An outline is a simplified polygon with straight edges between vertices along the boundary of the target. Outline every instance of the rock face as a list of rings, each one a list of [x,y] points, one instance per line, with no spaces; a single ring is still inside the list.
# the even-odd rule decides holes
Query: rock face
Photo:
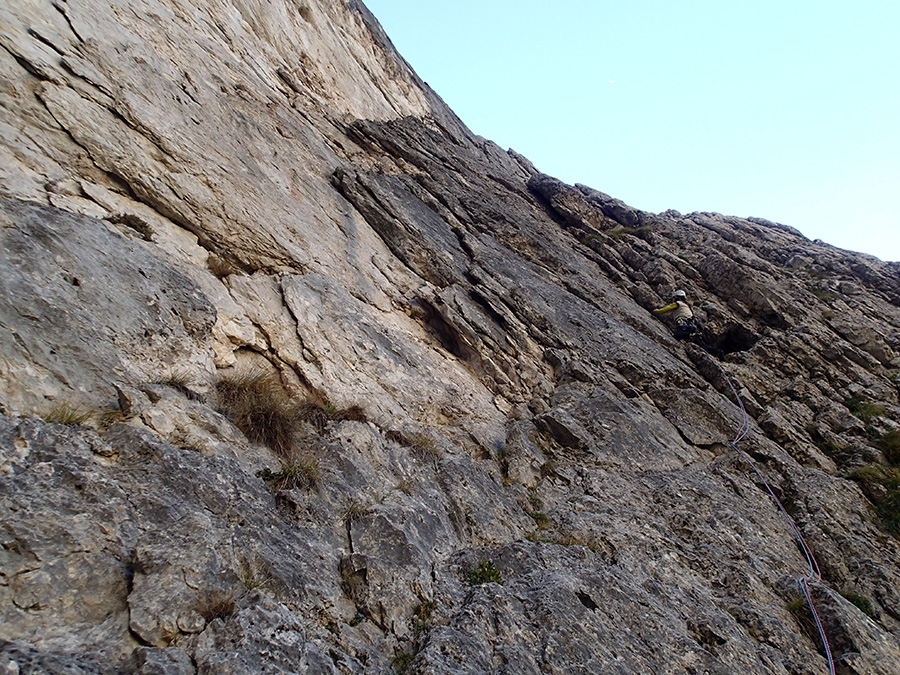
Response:
[[[788,226],[709,213],[643,213],[589,187],[565,185],[469,131],[403,61],[359,1],[35,0],[0,7],[0,665],[6,673],[828,673],[825,650],[797,582],[810,568],[766,484],[793,519],[822,571],[811,592],[839,673],[900,673],[900,266],[807,240]],[[682,287],[706,326],[700,345],[677,342],[652,311]]]

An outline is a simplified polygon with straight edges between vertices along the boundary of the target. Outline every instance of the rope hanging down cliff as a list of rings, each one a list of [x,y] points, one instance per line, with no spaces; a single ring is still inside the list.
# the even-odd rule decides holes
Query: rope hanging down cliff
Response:
[[[814,604],[809,586],[810,582],[821,583],[821,572],[815,557],[795,522],[749,455],[740,449],[737,444],[746,436],[750,428],[750,420],[739,394],[728,374],[719,362],[714,362],[730,388],[742,414],[742,422],[734,438],[727,443],[753,470],[789,524],[807,561],[809,568],[808,574],[797,580],[806,600],[820,636],[828,663],[830,675],[835,675],[834,661],[825,630]],[[696,319],[688,304],[685,290],[674,290],[670,304],[654,310],[654,314],[671,314],[675,321],[673,335],[676,339],[696,342],[708,352],[715,351],[698,339],[699,329]]]
[[[820,569],[814,555],[795,522],[749,455],[736,445],[748,434],[750,427],[749,416],[738,393],[731,379],[721,365],[716,363],[729,387],[741,411],[743,419],[735,437],[728,443],[744,460],[756,474],[776,504],[778,508],[791,527],[808,563],[809,569],[808,574],[798,579],[798,583],[802,591],[818,630],[828,663],[830,675],[835,675],[835,665],[829,642],[823,625],[814,604],[809,586],[810,582],[821,583],[822,578]]]
[[[737,390],[728,374],[720,364],[716,364],[734,396],[742,415],[742,421],[734,438],[730,440],[721,439],[728,445],[749,465],[761,482],[790,526],[807,561],[809,572],[797,580],[812,615],[822,643],[828,664],[830,675],[835,675],[835,665],[829,642],[823,625],[813,602],[809,585],[810,582],[821,583],[821,571],[814,555],[795,522],[749,455],[736,445],[748,434],[750,427],[749,417]],[[708,430],[702,429],[675,413],[668,412],[666,416],[673,418],[705,433],[711,435]]]

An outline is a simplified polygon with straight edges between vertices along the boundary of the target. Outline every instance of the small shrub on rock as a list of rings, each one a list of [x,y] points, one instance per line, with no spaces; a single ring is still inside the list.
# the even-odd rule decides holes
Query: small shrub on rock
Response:
[[[883,527],[896,536],[900,537],[900,468],[887,467],[875,464],[870,464],[854,470],[850,477],[859,484],[863,491],[873,504]]]
[[[467,578],[469,584],[473,586],[480,585],[487,583],[496,583],[503,584],[502,576],[499,570],[494,566],[493,562],[486,560],[482,560],[476,568],[468,573]]]
[[[393,672],[397,675],[402,675],[407,671],[418,652],[412,651],[398,651],[392,659]]]
[[[863,595],[850,591],[841,591],[841,595],[871,618],[876,618],[874,608],[869,598]]]
[[[855,394],[843,400],[845,405],[853,415],[864,422],[869,422],[874,418],[884,413],[884,407],[867,400],[860,394]]]
[[[900,465],[900,430],[895,429],[879,436],[874,440],[873,445],[883,452],[886,459],[891,463],[896,465]]]

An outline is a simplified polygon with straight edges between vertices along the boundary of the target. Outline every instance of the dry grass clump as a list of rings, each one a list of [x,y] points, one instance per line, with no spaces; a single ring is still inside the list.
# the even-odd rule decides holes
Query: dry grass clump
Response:
[[[41,416],[47,423],[56,423],[73,426],[84,425],[93,418],[94,411],[68,401],[64,401],[57,404],[47,412]]]
[[[232,374],[216,382],[218,404],[217,409],[232,421],[236,427],[242,431],[249,440],[267,446],[281,457],[289,458],[293,448],[295,434],[299,431],[299,417],[296,405],[275,375],[256,372]]]
[[[207,267],[212,274],[221,279],[241,271],[238,267],[226,259],[216,254],[210,254],[207,259]]]
[[[298,406],[298,414],[300,419],[312,425],[318,433],[323,434],[330,422],[349,421],[367,422],[368,419],[361,407],[357,405],[342,409],[337,408],[326,399],[314,396]]]
[[[430,438],[422,433],[414,433],[409,435],[399,430],[394,429],[388,431],[385,435],[387,439],[409,449],[410,453],[419,460],[423,462],[429,462],[441,460],[444,454],[434,441]]]
[[[269,587],[273,579],[267,568],[266,561],[257,555],[253,554],[249,556],[239,556],[237,563],[237,573],[242,583],[249,589],[264,589]]]
[[[190,400],[200,402],[204,402],[204,396],[194,389],[195,376],[187,369],[181,368],[175,369],[166,375],[154,379],[151,383],[164,385],[176,390]]]
[[[276,473],[267,468],[263,469],[256,475],[266,482],[277,492],[298,488],[312,487],[319,482],[321,475],[318,459],[312,458],[297,459],[286,465]]]
[[[215,589],[200,599],[197,608],[197,612],[208,622],[218,619],[226,619],[234,614],[237,608],[238,595],[234,591],[230,590]]]
[[[341,409],[337,408],[322,396],[315,395],[304,401],[295,401],[275,374],[256,372],[229,374],[216,383],[217,409],[227,417],[252,441],[267,446],[283,459],[293,463],[295,438],[307,424],[320,434],[325,434],[329,423],[348,420],[367,421],[367,417],[361,407],[356,405]]]

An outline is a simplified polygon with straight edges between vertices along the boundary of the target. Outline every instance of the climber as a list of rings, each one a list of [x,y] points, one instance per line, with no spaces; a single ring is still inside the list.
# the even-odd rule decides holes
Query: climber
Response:
[[[694,341],[694,338],[699,338],[699,334],[703,326],[694,315],[686,300],[686,292],[680,289],[673,292],[672,297],[672,302],[665,306],[654,310],[654,314],[665,314],[672,311],[671,317],[674,321],[673,335],[676,339],[681,340]]]

